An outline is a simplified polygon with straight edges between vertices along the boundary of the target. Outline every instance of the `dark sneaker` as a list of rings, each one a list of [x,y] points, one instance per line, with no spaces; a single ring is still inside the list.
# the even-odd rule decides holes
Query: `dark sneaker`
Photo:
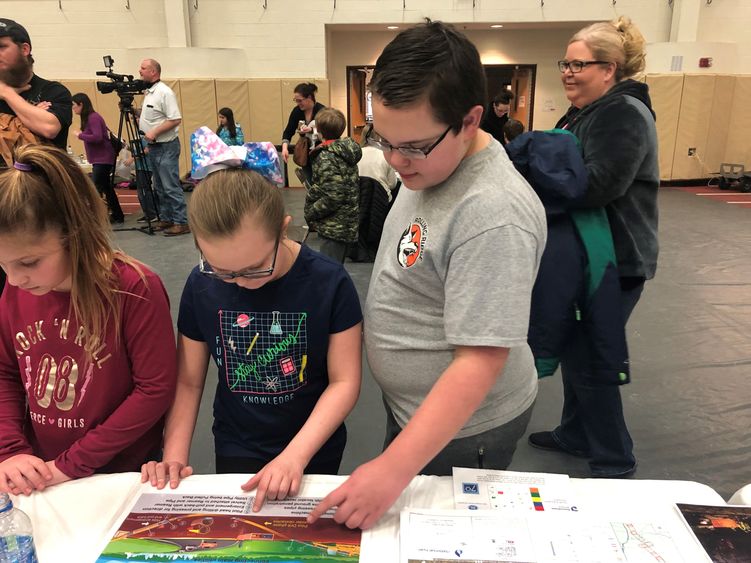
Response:
[[[154,218],[148,218],[148,217],[144,215],[139,218],[138,218],[136,222],[139,223],[146,223],[150,221],[156,221],[156,219]]]
[[[120,217],[116,218],[117,217],[110,216],[109,220],[111,224],[115,225],[116,224],[123,224],[124,222],[124,217]]]
[[[529,434],[528,441],[530,445],[536,448],[551,451],[556,451],[578,457],[587,458],[591,456],[588,452],[579,450],[565,448],[556,441],[551,430]]]
[[[164,236],[168,237],[177,236],[190,233],[191,232],[189,226],[186,224],[182,225],[176,224],[164,230]]]

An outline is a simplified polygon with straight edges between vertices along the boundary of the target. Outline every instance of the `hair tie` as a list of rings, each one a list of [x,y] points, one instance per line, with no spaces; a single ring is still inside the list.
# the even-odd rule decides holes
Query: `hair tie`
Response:
[[[20,171],[29,172],[33,169],[32,165],[24,163],[19,162],[15,161],[13,165],[16,169]]]

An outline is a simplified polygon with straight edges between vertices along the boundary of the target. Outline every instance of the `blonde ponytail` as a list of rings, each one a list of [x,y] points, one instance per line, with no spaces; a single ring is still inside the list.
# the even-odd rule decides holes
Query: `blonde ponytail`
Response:
[[[584,42],[591,51],[595,59],[617,63],[615,78],[616,82],[629,78],[636,77],[643,73],[646,64],[645,57],[646,40],[633,22],[626,16],[621,16],[617,19],[612,21],[595,23],[580,30],[570,39],[569,43],[580,41]]]

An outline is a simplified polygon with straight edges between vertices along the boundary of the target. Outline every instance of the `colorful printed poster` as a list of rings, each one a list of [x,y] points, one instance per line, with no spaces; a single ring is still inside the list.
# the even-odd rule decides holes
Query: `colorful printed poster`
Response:
[[[145,493],[141,495],[97,560],[97,563],[184,562],[220,563],[227,562],[299,563],[313,561],[319,563],[355,563],[359,561],[361,537],[361,530],[351,530],[336,523],[328,513],[311,526],[306,521],[306,516],[321,499],[296,497],[282,501],[267,501],[261,511],[253,513],[251,509],[254,496]]]

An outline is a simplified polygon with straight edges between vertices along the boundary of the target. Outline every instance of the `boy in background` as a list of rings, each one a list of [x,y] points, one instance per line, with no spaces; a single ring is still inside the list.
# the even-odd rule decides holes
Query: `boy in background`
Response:
[[[358,205],[359,199],[359,177],[357,165],[362,155],[360,146],[351,138],[340,138],[346,127],[346,120],[341,111],[333,108],[326,108],[319,111],[316,117],[316,125],[323,142],[315,149],[317,155],[313,160],[312,183],[306,197],[304,211],[306,221],[317,230],[321,243],[319,252],[340,262],[344,262],[349,244],[357,242],[359,217]]]
[[[514,119],[510,119],[503,125],[503,133],[505,144],[509,143],[524,132],[524,125],[519,121]]]
[[[451,475],[452,466],[505,469],[528,423],[537,391],[537,374],[527,339],[531,295],[546,238],[545,214],[540,201],[509,160],[502,146],[480,127],[485,101],[486,81],[478,50],[467,38],[450,25],[430,21],[400,33],[379,56],[370,86],[373,97],[373,128],[367,141],[380,149],[405,184],[388,215],[374,265],[365,308],[365,343],[369,366],[383,392],[387,419],[387,435],[383,454],[357,468],[348,480],[325,498],[308,516],[309,523],[336,505],[335,520],[350,527],[370,528],[388,510],[416,474]]]

